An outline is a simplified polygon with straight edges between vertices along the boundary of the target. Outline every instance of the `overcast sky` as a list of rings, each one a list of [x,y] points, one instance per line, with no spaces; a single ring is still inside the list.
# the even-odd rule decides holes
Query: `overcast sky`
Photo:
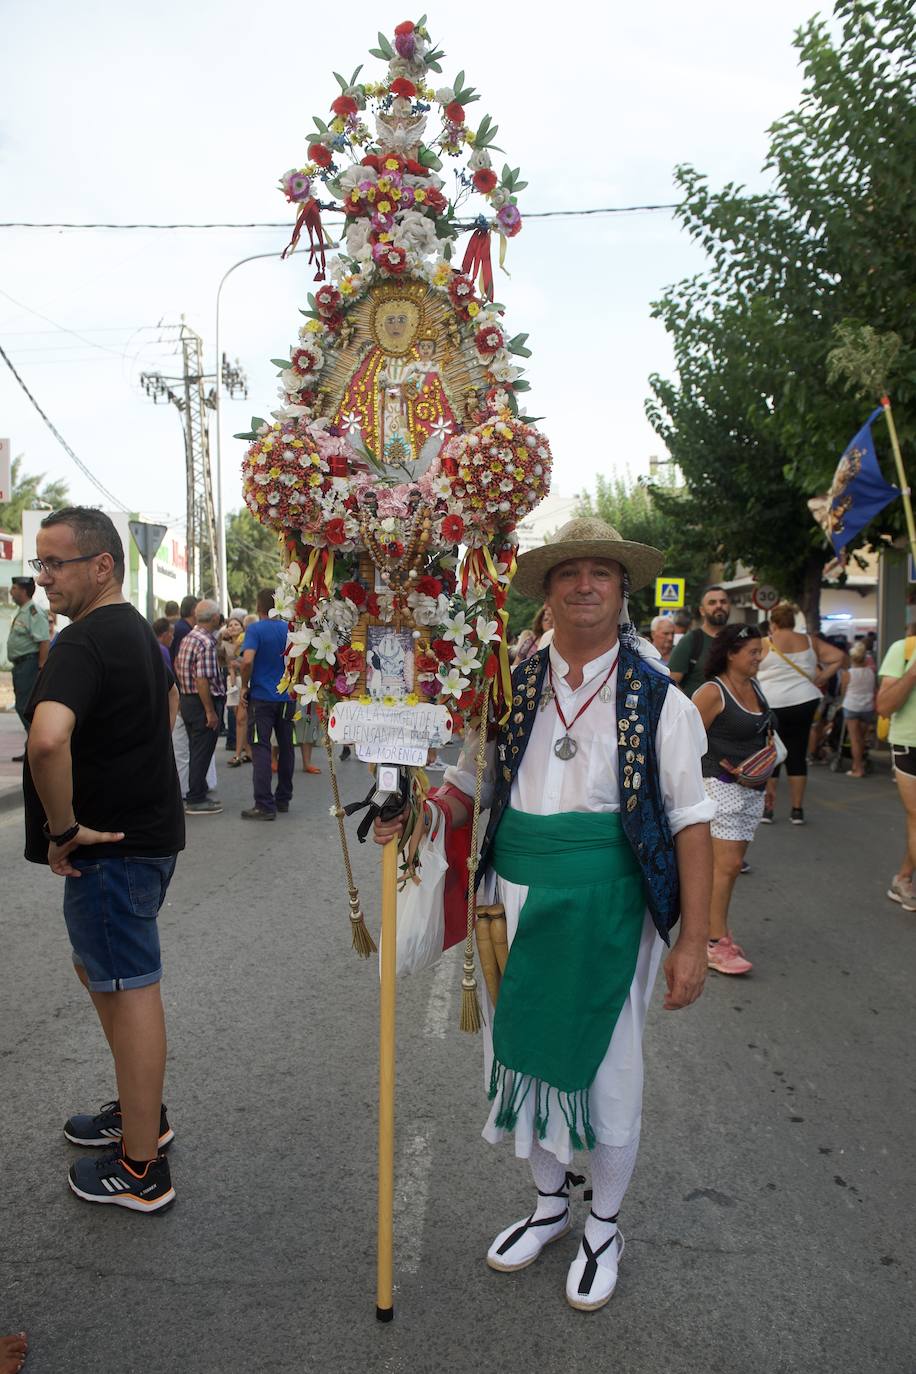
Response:
[[[357,1],[337,6],[175,0],[21,4],[0,0],[0,221],[291,221],[276,178],[305,159],[305,132],[338,92],[331,70],[349,74],[364,59],[370,80],[385,70],[366,50],[409,13]],[[673,166],[687,161],[721,182],[762,186],[767,126],[796,102],[801,87],[792,33],[820,7],[812,0],[770,0],[766,6],[723,0],[646,0],[640,4],[442,6],[429,10],[430,35],[446,50],[443,82],[462,70],[483,95],[473,114],[488,112],[500,124],[499,144],[530,183],[519,204],[524,211],[671,202]],[[213,366],[215,291],[226,268],[247,255],[275,251],[278,257],[241,266],[223,291],[222,338],[249,374],[249,401],[224,402],[223,489],[228,510],[241,504],[238,470],[243,445],[230,436],[275,405],[276,379],[269,358],[287,353],[312,283],[304,254],[282,263],[283,230],[79,231],[0,229],[0,342],[50,417],[88,467],[126,505],[150,515],[184,516],[184,457],[178,411],[146,400],[138,381],[142,369],[177,371],[164,325],[185,319],[204,336],[208,366]],[[530,222],[513,242],[497,288],[512,332],[530,332],[529,411],[541,417],[555,454],[554,492],[567,495],[593,486],[597,473],[644,472],[659,445],[643,414],[650,372],[671,370],[668,339],[648,311],[665,286],[702,268],[702,257],[666,212]],[[73,498],[97,505],[102,499],[51,436],[0,359],[0,429],[31,470],[67,479]]]

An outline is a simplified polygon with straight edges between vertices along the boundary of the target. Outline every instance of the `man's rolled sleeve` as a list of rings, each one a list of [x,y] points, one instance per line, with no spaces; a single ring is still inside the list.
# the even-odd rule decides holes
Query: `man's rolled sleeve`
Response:
[[[682,692],[669,688],[659,721],[656,737],[662,795],[667,817],[673,836],[689,825],[711,822],[715,811],[714,804],[707,795],[703,783],[701,761],[707,750],[707,738],[698,709]]]

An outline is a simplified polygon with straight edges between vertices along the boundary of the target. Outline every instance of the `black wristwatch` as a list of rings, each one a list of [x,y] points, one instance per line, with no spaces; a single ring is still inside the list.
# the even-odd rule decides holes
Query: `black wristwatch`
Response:
[[[50,842],[58,846],[64,845],[74,838],[80,828],[80,823],[76,820],[72,825],[59,835],[52,835],[46,821],[43,826],[43,832]]]

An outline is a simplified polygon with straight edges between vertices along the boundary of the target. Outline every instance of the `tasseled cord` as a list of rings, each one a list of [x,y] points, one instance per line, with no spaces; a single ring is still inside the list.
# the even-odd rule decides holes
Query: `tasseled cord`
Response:
[[[469,879],[468,885],[467,933],[464,953],[461,1004],[459,1023],[460,1031],[476,1033],[481,1030],[483,1022],[477,990],[473,946],[476,896],[476,873],[478,862],[478,825],[480,813],[483,778],[485,769],[489,699],[489,690],[484,697],[480,716],[474,804],[472,820],[470,852],[468,860]]]
[[[328,759],[331,785],[334,804],[334,814],[338,823],[340,840],[347,882],[352,940],[352,947],[360,958],[367,958],[377,952],[377,947],[366,926],[358,890],[355,884],[350,859],[344,824],[345,811],[341,804],[339,789],[333,754],[333,748],[325,722],[324,735],[324,743]]]

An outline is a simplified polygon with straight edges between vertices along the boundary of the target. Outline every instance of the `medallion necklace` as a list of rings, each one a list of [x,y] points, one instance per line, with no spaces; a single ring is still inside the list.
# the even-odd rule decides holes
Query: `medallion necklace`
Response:
[[[563,761],[571,760],[578,751],[578,743],[571,737],[570,730],[598,696],[605,702],[609,699],[605,690],[618,661],[619,652],[614,658],[605,677],[597,689],[580,708],[571,721],[567,722],[555,692],[553,681],[552,665],[548,661],[549,688],[557,713],[566,733],[553,745],[553,751],[556,757]]]

